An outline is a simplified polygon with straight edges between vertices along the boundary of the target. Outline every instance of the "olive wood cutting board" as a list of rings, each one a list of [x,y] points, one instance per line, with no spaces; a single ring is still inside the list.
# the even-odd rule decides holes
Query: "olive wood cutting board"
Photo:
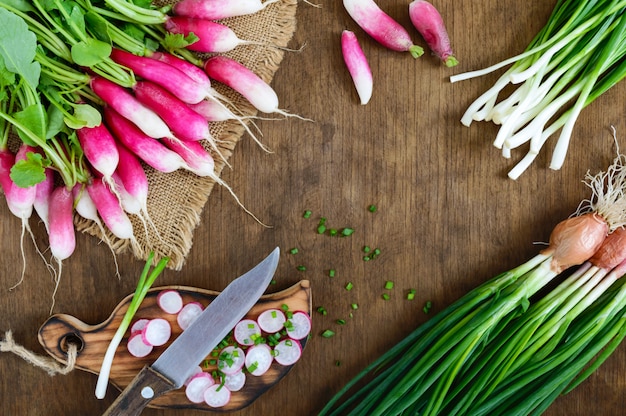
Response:
[[[89,325],[72,316],[65,314],[54,314],[41,327],[38,334],[40,343],[51,356],[63,363],[67,363],[68,343],[77,343],[78,349],[75,367],[98,375],[105,352],[129,305],[132,298],[132,293],[121,301],[106,321],[97,325]],[[157,294],[163,290],[174,289],[179,291],[185,304],[191,302],[199,302],[206,307],[220,292],[184,286],[166,286],[151,289],[148,293],[137,312],[133,321],[142,318],[152,319],[158,317],[167,319],[171,323],[172,335],[167,344],[156,348],[146,357],[138,358],[129,354],[126,347],[127,334],[117,349],[111,370],[110,383],[122,391],[145,365],[150,365],[167,347],[181,331],[176,321],[176,315],[163,312],[157,303]],[[165,394],[152,401],[149,407],[158,408],[181,408],[227,412],[241,409],[247,406],[286,375],[293,366],[284,366],[274,363],[268,372],[261,376],[247,375],[246,383],[241,390],[232,394],[230,402],[220,409],[211,408],[204,403],[194,404],[185,397],[184,387]],[[263,296],[245,317],[254,319],[264,310],[287,305],[290,311],[303,311],[311,315],[311,295],[309,280],[303,280],[284,290]],[[301,342],[303,349],[307,341],[306,337]],[[208,372],[215,367],[203,369]]]

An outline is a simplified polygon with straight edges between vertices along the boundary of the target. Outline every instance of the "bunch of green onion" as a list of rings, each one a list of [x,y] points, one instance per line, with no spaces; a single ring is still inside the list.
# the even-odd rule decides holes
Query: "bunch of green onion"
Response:
[[[619,156],[608,170],[593,176],[587,174],[587,184],[593,191],[593,197],[580,206],[575,215],[559,223],[552,231],[548,247],[522,265],[499,275],[471,291],[418,328],[364,369],[339,391],[320,412],[320,416],[345,414],[354,415],[417,415],[424,416],[539,415],[560,395],[567,393],[592,373],[620,343],[626,334],[626,247],[626,197],[626,158]]]
[[[467,127],[474,121],[491,121],[501,126],[493,143],[508,159],[512,150],[523,145],[528,145],[528,152],[509,173],[510,178],[517,179],[532,163],[548,139],[561,129],[554,147],[550,168],[556,170],[560,169],[565,159],[575,123],[582,109],[620,81],[626,76],[626,0],[558,0],[547,23],[531,42],[524,52],[485,69],[451,76],[450,81],[454,82],[481,76],[511,65],[492,86],[469,106],[461,120]],[[518,86],[506,98],[500,99],[500,95],[511,83]]]

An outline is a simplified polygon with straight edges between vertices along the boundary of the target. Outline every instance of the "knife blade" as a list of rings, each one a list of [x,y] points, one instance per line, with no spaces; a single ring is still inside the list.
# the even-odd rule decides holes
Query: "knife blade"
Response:
[[[176,338],[152,365],[143,368],[102,416],[112,416],[121,415],[128,416],[139,415],[152,400],[167,392],[181,387],[197,368],[199,364],[224,338],[255,304],[267,288],[277,268],[279,257],[278,247],[260,263],[248,272],[232,281],[205,309],[191,325]]]

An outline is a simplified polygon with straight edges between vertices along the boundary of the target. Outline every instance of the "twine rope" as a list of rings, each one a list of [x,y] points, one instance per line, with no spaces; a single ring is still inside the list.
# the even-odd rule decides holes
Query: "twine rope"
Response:
[[[34,366],[43,369],[51,376],[58,374],[66,375],[74,369],[76,362],[78,348],[76,344],[68,342],[67,362],[64,366],[51,358],[39,355],[31,351],[16,343],[13,338],[12,331],[5,331],[5,339],[0,342],[0,352],[10,352],[18,356]]]

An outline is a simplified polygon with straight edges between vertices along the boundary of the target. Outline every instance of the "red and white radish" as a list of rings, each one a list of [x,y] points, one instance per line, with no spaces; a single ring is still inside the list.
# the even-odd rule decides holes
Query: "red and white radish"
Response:
[[[5,192],[5,196],[10,210],[14,215],[21,219],[25,223],[32,215],[34,207],[34,203],[36,196],[36,186],[30,186],[26,188],[23,188],[19,186],[9,178],[11,184]],[[25,144],[21,144],[15,156],[15,163],[26,160],[29,153],[36,153],[37,149]]]
[[[302,311],[295,311],[289,318],[290,325],[285,325],[287,334],[293,339],[300,340],[306,338],[310,334],[312,325],[310,316],[306,313]]]
[[[245,362],[245,355],[244,351],[240,348],[235,346],[230,345],[222,349],[218,356],[217,366],[218,370],[225,374],[233,374],[240,371],[243,367]]]
[[[263,2],[260,0],[242,0],[238,1],[228,0],[182,0],[174,4],[172,11],[175,15],[212,20],[218,20],[232,17],[248,15],[256,13],[264,9],[271,4],[281,0],[267,0]]]
[[[415,59],[423,54],[423,48],[414,44],[409,34],[405,28],[390,16],[382,10],[374,0],[343,0],[343,4],[347,12],[358,25],[367,33],[378,42],[387,48],[395,51],[404,52],[409,52]]]
[[[146,54],[148,58],[160,61],[178,70],[183,73],[201,86],[204,91],[214,93],[212,89],[210,79],[201,67],[197,66],[191,62],[169,53],[157,51]]]
[[[232,392],[236,392],[241,390],[244,386],[246,381],[246,376],[244,371],[239,371],[232,374],[228,374],[223,377],[224,386]]]
[[[182,330],[186,330],[193,322],[202,312],[204,308],[199,302],[191,302],[184,305],[180,311],[177,316],[177,322],[179,326]]]
[[[95,94],[99,97],[109,106],[126,119],[129,120],[145,134],[153,138],[173,137],[173,136],[168,126],[156,113],[138,101],[129,91],[113,82],[101,77],[92,77],[90,85]],[[109,129],[114,126],[108,125]]]
[[[268,309],[260,313],[257,319],[257,321],[261,330],[267,333],[272,334],[276,333],[283,329],[286,321],[286,317],[282,310],[271,308],[273,309]]]
[[[262,332],[258,324],[255,320],[249,319],[243,319],[235,326],[233,331],[233,335],[237,343],[244,346],[250,346],[255,344],[255,341],[261,338]]]
[[[137,320],[131,325],[131,326],[129,330],[131,334],[131,335],[137,333],[141,333],[147,324],[150,320],[146,318],[142,318]]]
[[[154,318],[149,321],[142,330],[142,334],[143,340],[146,344],[154,346],[161,346],[168,342],[170,338],[171,334],[171,327],[168,321],[162,318]]]
[[[93,168],[103,176],[105,181],[111,183],[111,178],[117,167],[119,162],[119,156],[116,142],[109,130],[103,123],[93,127],[85,127],[81,128],[76,131],[79,142],[87,160]]]
[[[15,163],[15,154],[11,152],[8,148],[0,149],[0,185],[5,195],[8,193],[13,182],[10,177],[10,171]]]
[[[216,383],[213,378],[210,374],[202,372],[195,375],[191,377],[191,378],[187,383],[185,390],[186,397],[193,403],[202,403],[204,400],[204,392],[210,387]]]
[[[114,173],[111,179],[112,183],[111,185],[111,189],[118,197],[121,205],[124,210],[128,213],[137,215],[141,214],[141,210],[142,208],[140,202],[132,195],[128,192],[124,186],[124,184],[117,173]]]
[[[146,356],[150,354],[153,350],[153,346],[145,343],[142,336],[141,332],[135,332],[128,338],[127,345],[127,349],[130,354],[135,357],[141,358]]]
[[[227,107],[222,103],[220,103],[214,100],[207,99],[195,104],[190,104],[189,107],[197,113],[204,117],[206,121],[212,122],[216,122],[225,121],[233,119],[237,119],[237,116]]]
[[[223,182],[215,172],[215,167],[214,160],[210,153],[204,147],[201,142],[193,141],[183,141],[168,139],[163,139],[162,142],[171,150],[178,154],[185,162],[185,168],[199,176],[207,176],[213,178],[218,184]]]
[[[49,230],[49,210],[50,196],[54,188],[54,171],[50,168],[45,168],[45,179],[36,185],[36,193],[33,208],[44,224],[47,230]]]
[[[409,16],[412,23],[424,39],[431,50],[448,67],[452,67],[458,64],[458,60],[455,57],[450,44],[449,36],[442,17],[438,10],[430,3],[424,0],[414,0],[409,5]]]
[[[302,349],[301,344],[297,340],[291,339],[285,339],[278,342],[274,347],[274,358],[276,362],[284,366],[289,366],[295,364],[300,358],[302,354]]]
[[[342,54],[345,63],[352,78],[362,105],[367,104],[372,96],[373,86],[373,79],[371,70],[369,64],[354,32],[347,30],[343,30],[341,37]]]
[[[182,297],[178,291],[174,290],[162,290],[157,296],[157,303],[161,309],[165,312],[169,314],[176,314],[180,312],[183,306],[183,301]]]
[[[107,124],[117,139],[138,157],[154,169],[165,173],[169,173],[185,167],[185,162],[179,155],[170,150],[157,140],[145,134],[131,122],[116,112],[113,108],[106,106],[104,109],[104,116]]]
[[[250,347],[246,352],[245,367],[249,373],[255,376],[260,376],[266,373],[271,366],[273,360],[272,349],[266,344],[258,344]]]
[[[171,16],[164,24],[165,29],[169,32],[175,34],[180,34],[186,37],[191,34],[197,36],[198,40],[186,46],[187,49],[197,52],[208,53],[222,53],[229,52],[242,45],[261,44],[257,42],[240,39],[231,28],[223,24],[209,20],[192,18],[180,16]]]
[[[134,240],[133,226],[129,218],[122,208],[118,198],[102,181],[96,180],[87,185],[87,191],[107,229],[111,231],[115,236],[121,239],[129,239]]]
[[[218,408],[223,407],[229,403],[231,397],[231,393],[229,389],[223,385],[219,384],[214,384],[204,391],[204,400],[207,405],[213,408]]]
[[[76,248],[76,242],[74,225],[73,221],[74,201],[72,190],[67,188],[64,184],[53,190],[50,198],[49,215],[49,241],[51,253],[58,262],[69,258]]]

